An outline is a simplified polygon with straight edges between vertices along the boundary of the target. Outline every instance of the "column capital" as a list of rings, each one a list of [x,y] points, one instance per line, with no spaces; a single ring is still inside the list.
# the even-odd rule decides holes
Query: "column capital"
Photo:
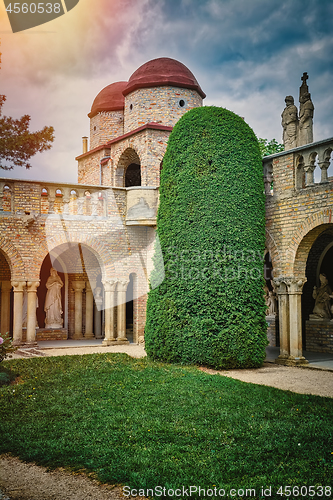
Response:
[[[287,295],[288,293],[287,286],[285,282],[285,278],[279,277],[281,278],[277,278],[273,279],[273,283],[275,290],[278,295]]]
[[[320,169],[327,169],[329,168],[330,162],[328,161],[320,161],[318,162]]]
[[[111,292],[115,291],[115,289],[117,285],[117,281],[115,280],[103,280],[102,282],[104,287],[104,291],[107,292]]]
[[[84,289],[86,285],[87,284],[83,281],[76,281],[72,282],[72,288],[73,288],[75,292],[82,292]]]
[[[306,278],[294,277],[289,277],[291,278],[286,278],[285,282],[288,288],[288,291],[289,295],[300,294],[302,294],[302,292],[304,284],[307,280]]]
[[[9,281],[2,281],[1,284],[1,290],[4,292],[10,292],[12,288],[12,283]]]
[[[28,281],[27,284],[27,291],[30,292],[37,292],[37,289],[40,283],[39,279],[38,281]]]
[[[302,291],[304,284],[308,279],[304,277],[280,277],[273,280],[274,287],[276,288],[276,293],[280,295],[283,294],[302,294]]]
[[[121,280],[122,281],[118,281],[117,291],[118,290],[120,292],[126,292],[127,290],[127,286],[128,288],[129,281]]]
[[[26,287],[26,281],[12,281],[11,284],[14,290],[14,292],[23,292],[25,287]]]

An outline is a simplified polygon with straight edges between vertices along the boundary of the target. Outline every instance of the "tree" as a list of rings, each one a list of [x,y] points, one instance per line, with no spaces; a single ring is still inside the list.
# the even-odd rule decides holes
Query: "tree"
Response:
[[[154,258],[154,270],[151,276],[151,289],[148,295],[145,334],[146,353],[152,358],[160,361],[204,364],[218,369],[254,367],[260,366],[265,358],[265,348],[267,344],[267,325],[265,319],[263,264],[265,241],[265,206],[261,156],[258,142],[253,132],[243,119],[226,109],[213,107],[203,107],[190,110],[177,122],[169,138],[161,175],[160,198],[157,221],[157,232],[163,259],[159,259],[157,251]]]
[[[29,132],[30,115],[24,115],[19,119],[15,119],[5,116],[1,116],[2,112],[2,107],[7,97],[0,95],[0,168],[7,170],[13,169],[16,166],[28,168],[32,168],[28,160],[38,152],[42,152],[50,149],[54,138],[54,131],[53,127],[45,127],[41,130],[36,132]]]
[[[258,140],[260,149],[262,156],[263,157],[267,156],[284,151],[284,145],[277,142],[276,139],[272,139],[269,143],[267,139],[265,139],[259,138]]]

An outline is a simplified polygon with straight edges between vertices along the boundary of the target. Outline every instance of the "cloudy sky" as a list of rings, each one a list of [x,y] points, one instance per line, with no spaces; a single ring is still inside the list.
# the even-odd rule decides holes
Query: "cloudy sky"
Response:
[[[308,83],[315,107],[314,140],[333,137],[333,62],[333,37],[332,32],[333,2],[329,0],[80,0],[77,6],[61,17],[39,27],[13,34],[6,13],[3,0],[0,0],[0,31],[2,58],[0,93],[8,96],[2,113],[18,118],[24,114],[31,114],[31,130],[41,129],[46,125],[54,125],[56,138],[51,151],[34,156],[31,161],[33,168],[29,170],[17,168],[9,172],[0,171],[0,175],[14,178],[76,182],[77,172],[75,157],[82,152],[82,136],[89,135],[89,121],[87,114],[96,95],[103,87],[115,81],[127,80],[136,69],[148,60],[160,57],[171,57],[184,63],[194,74],[207,96],[205,104],[225,107],[243,116],[259,137],[281,141],[280,117],[286,95],[293,95],[297,102],[302,73],[307,71],[309,75]]]

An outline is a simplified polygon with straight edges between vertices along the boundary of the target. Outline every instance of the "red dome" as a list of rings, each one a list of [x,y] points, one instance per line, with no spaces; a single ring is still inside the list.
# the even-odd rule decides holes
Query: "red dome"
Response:
[[[151,87],[168,85],[196,90],[202,98],[206,97],[196,79],[190,70],[183,64],[176,60],[169,58],[159,58],[150,61],[144,64],[135,71],[130,78],[128,83],[123,92],[124,96],[137,89]]]
[[[88,115],[89,119],[93,117],[100,112],[107,111],[115,111],[124,109],[124,97],[123,92],[127,85],[127,82],[120,82],[112,83],[103,89],[96,97],[92,105],[91,111]]]

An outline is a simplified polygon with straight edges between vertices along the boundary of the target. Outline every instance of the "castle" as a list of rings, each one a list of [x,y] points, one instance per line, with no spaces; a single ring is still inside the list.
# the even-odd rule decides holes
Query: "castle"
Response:
[[[135,71],[127,82],[117,82],[107,86],[95,98],[90,113],[90,139],[83,137],[83,152],[78,157],[78,184],[0,179],[0,271],[1,293],[0,310],[1,332],[11,331],[15,345],[34,346],[41,340],[100,338],[103,345],[143,341],[146,303],[155,239],[159,181],[168,139],[173,127],[183,114],[194,107],[202,106],[205,95],[191,71],[180,62],[167,58],[160,58],[148,62]],[[331,220],[331,205],[333,193],[333,178],[327,176],[333,145],[332,139],[293,147],[284,152],[267,157],[263,161],[266,196],[267,239],[266,265],[267,295],[270,299],[270,314],[267,318],[270,344],[280,346],[279,363],[296,364],[307,362],[302,353],[303,349],[333,352],[333,332],[329,317],[308,318],[314,307],[313,288],[319,281],[319,275],[325,273],[329,283],[333,283],[332,255],[333,249],[333,224]],[[322,170],[320,182],[314,181],[315,168]],[[278,299],[278,308],[274,304],[275,293]]]

